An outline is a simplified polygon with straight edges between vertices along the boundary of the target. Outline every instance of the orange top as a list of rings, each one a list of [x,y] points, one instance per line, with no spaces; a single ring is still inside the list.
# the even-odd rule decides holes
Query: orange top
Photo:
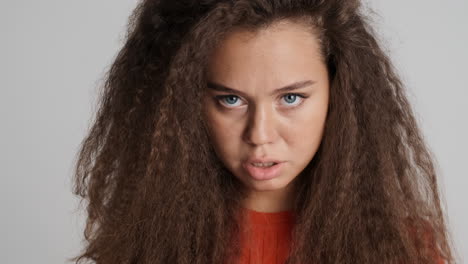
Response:
[[[248,218],[248,220],[244,230],[240,237],[241,245],[241,255],[238,264],[283,264],[289,253],[291,238],[291,232],[294,224],[295,214],[291,211],[285,211],[269,213],[256,211],[245,208]],[[437,254],[437,264],[445,264],[444,260]],[[430,237],[425,238],[430,240]]]
[[[292,211],[285,211],[268,213],[255,211],[250,209],[245,208],[249,220],[244,231],[241,235],[241,248],[242,250],[239,264],[280,264],[284,263],[288,255],[291,238],[291,231],[294,224],[294,219],[295,217]]]

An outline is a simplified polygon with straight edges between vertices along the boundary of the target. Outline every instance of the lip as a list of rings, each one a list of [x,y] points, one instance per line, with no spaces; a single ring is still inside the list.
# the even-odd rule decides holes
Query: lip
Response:
[[[247,172],[248,172],[251,177],[257,180],[269,180],[278,177],[285,162],[274,159],[250,159],[246,161],[242,164],[242,165]],[[266,162],[271,162],[278,163],[270,167],[256,167],[251,163],[268,163]]]

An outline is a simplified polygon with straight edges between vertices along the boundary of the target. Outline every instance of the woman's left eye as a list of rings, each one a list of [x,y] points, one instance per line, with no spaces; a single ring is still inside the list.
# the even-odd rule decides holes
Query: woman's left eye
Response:
[[[287,106],[295,106],[301,103],[305,97],[306,96],[300,95],[302,94],[298,94],[290,93],[292,94],[287,94],[281,97],[283,98],[286,103]]]

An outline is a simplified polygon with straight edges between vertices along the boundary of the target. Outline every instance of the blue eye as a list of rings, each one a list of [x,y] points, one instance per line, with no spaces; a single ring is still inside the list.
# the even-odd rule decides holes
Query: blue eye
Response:
[[[297,96],[293,94],[289,94],[285,96],[284,97],[286,102],[290,103],[294,103],[295,102],[297,97],[295,97]]]
[[[234,104],[238,101],[238,97],[234,96],[228,96],[224,99],[226,99],[225,102],[227,102],[229,104]]]
[[[240,101],[240,99],[238,96],[232,95],[223,95],[221,96],[216,96],[216,99],[219,100],[220,103],[229,107],[238,106],[240,105],[235,103],[241,102]]]
[[[286,103],[286,105],[290,106],[294,106],[300,104],[305,96],[303,96],[299,94],[295,94],[291,93],[292,94],[287,94],[282,97]]]
[[[237,107],[242,105],[242,99],[239,97],[235,95],[218,95],[220,96],[215,96],[215,98],[218,102],[220,104],[228,108],[232,108]],[[302,102],[307,96],[300,94],[294,93],[290,93],[282,96],[280,97],[286,102],[281,104],[283,104],[287,107],[294,107],[299,106]]]

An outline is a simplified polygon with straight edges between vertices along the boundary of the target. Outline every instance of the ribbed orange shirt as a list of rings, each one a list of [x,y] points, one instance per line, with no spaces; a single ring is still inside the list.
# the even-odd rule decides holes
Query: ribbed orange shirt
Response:
[[[291,211],[284,211],[270,213],[260,212],[245,208],[248,218],[243,233],[241,233],[241,256],[238,264],[283,264],[289,254],[291,238],[291,232],[294,224],[295,214]],[[444,260],[437,254],[437,264],[445,264]]]
[[[239,264],[280,264],[284,263],[289,253],[289,248],[291,240],[291,233],[294,222],[295,214],[291,211],[287,211],[268,213],[256,211],[244,208],[246,211],[248,218],[244,231],[241,235],[241,248],[242,250]]]

